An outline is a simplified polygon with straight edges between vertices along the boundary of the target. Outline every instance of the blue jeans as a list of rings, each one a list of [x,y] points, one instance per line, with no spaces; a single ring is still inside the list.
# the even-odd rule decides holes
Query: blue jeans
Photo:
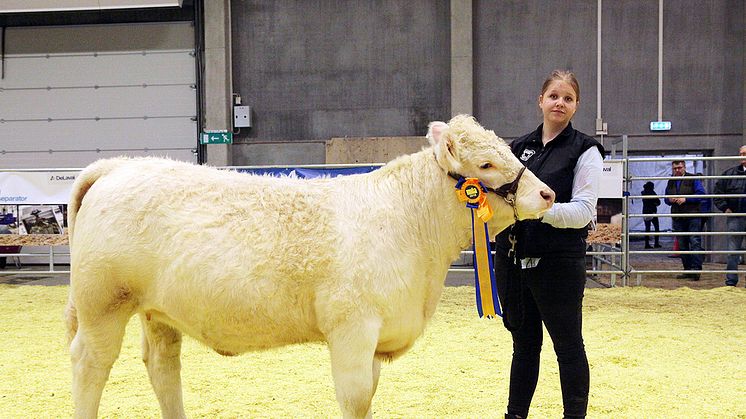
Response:
[[[742,232],[746,231],[746,217],[727,217],[727,230],[730,232]],[[732,235],[728,237],[728,250],[743,250],[743,242],[745,236],[737,235]],[[730,254],[727,259],[727,270],[737,270],[739,261],[741,254]],[[727,273],[726,277],[725,285],[734,286],[738,283],[738,274],[732,273]]]
[[[680,232],[701,233],[701,218],[695,217],[680,218],[676,217],[672,221],[673,232]],[[703,251],[701,235],[697,234],[684,236],[678,236],[679,246],[679,250],[684,251]],[[702,270],[703,254],[681,254],[682,263],[685,270]]]

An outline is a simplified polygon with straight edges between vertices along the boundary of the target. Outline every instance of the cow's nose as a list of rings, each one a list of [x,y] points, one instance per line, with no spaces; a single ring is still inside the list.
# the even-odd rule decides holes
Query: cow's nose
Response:
[[[547,207],[547,208],[551,207],[554,202],[555,198],[555,194],[553,190],[548,188],[546,189],[542,189],[540,192],[541,197],[545,200]]]

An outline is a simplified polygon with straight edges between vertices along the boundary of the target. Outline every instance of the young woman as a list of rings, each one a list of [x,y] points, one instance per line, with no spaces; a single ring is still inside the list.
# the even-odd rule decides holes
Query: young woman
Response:
[[[512,332],[513,348],[509,394],[506,418],[526,418],[537,383],[544,324],[552,340],[558,360],[565,418],[585,418],[589,391],[589,369],[582,336],[582,301],[586,279],[585,260],[587,230],[594,217],[604,150],[596,140],[574,129],[571,120],[577,109],[580,97],[578,81],[571,72],[555,70],[543,84],[537,103],[543,114],[543,123],[534,131],[511,143],[512,152],[535,174],[556,192],[556,202],[541,220],[520,221],[496,237],[495,265],[499,294],[505,310],[504,324]]]

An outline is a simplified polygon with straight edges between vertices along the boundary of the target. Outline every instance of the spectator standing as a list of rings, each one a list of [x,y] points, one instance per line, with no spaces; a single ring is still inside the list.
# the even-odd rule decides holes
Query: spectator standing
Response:
[[[654,182],[649,181],[644,184],[641,195],[646,196],[650,196],[642,198],[643,206],[643,214],[657,214],[657,208],[661,202],[654,189]],[[644,218],[645,230],[648,234],[651,230],[651,223],[653,226],[656,233],[660,232],[659,221],[658,217],[652,216],[645,216]],[[661,246],[659,242],[659,236],[655,234],[654,239],[654,248],[660,248]],[[645,235],[645,248],[649,249],[653,247],[650,244],[649,236]]]
[[[672,176],[683,179],[669,179],[666,187],[665,195],[703,195],[707,193],[699,179],[685,179],[694,175],[686,171],[686,166],[683,160],[672,161]],[[688,251],[702,251],[701,229],[702,217],[672,217],[672,227],[674,232],[681,232],[690,234],[678,236],[679,250],[683,252]],[[664,200],[666,204],[671,206],[671,213],[675,215],[680,214],[693,214],[700,213],[700,207],[703,199],[697,198],[671,197]],[[681,253],[681,257],[684,270],[689,271],[701,271],[703,255],[694,253]],[[700,272],[680,274],[676,278],[698,281],[700,277]]]
[[[11,225],[15,224],[16,220],[15,216],[9,212],[7,207],[0,207],[0,234],[12,234]],[[0,253],[18,253],[21,247],[15,246],[0,246]],[[7,262],[7,256],[0,256],[0,269],[5,269]]]
[[[715,186],[714,194],[720,195],[737,194],[746,194],[746,179],[732,178],[724,178],[718,180]],[[725,213],[742,213],[746,212],[746,198],[734,197],[736,198],[719,197],[714,200],[715,206]],[[741,233],[746,231],[746,217],[740,216],[726,217],[727,231],[735,233]],[[726,170],[721,174],[724,176],[746,176],[746,159],[742,159],[739,165]],[[744,235],[730,235],[728,239],[728,250],[735,251],[743,250]],[[741,254],[729,254],[727,261],[727,270],[737,270]],[[738,281],[738,275],[734,273],[728,273],[726,276],[725,284],[729,286],[736,286]],[[746,145],[742,145],[739,151],[740,156],[746,157]]]
[[[703,214],[708,214],[712,212],[712,198],[702,198],[700,206],[700,212]],[[701,218],[701,231],[707,231],[708,226],[709,222],[712,217],[708,215]],[[703,173],[697,171],[696,176],[703,176]]]
[[[11,234],[8,225],[4,224],[0,224],[0,234]],[[0,269],[4,269],[6,267],[7,261],[7,257],[5,256],[0,256]],[[0,253],[6,253],[7,250],[8,252],[8,246],[0,246]]]

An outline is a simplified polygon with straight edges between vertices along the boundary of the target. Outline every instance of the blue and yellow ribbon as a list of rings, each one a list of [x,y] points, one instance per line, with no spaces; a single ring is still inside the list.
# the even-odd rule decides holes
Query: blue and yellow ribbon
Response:
[[[486,199],[486,188],[477,178],[462,178],[456,183],[457,195],[460,201],[465,202],[467,207],[471,209],[472,220],[473,242],[475,274],[476,301],[479,317],[487,316],[489,318],[502,315],[494,272],[493,262],[489,250],[489,239],[487,223],[494,213]]]

